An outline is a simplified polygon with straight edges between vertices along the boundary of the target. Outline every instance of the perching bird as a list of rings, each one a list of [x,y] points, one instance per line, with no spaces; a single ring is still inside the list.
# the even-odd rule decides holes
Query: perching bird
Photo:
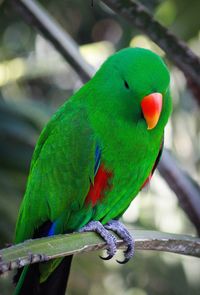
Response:
[[[113,230],[127,243],[127,249],[124,253],[124,259],[121,263],[127,262],[133,255],[134,250],[133,241],[127,230],[118,220],[141,189],[150,178],[159,160],[163,144],[164,128],[168,120],[172,106],[169,88],[170,79],[168,69],[160,57],[151,51],[140,48],[128,48],[118,52],[110,57],[101,67],[94,77],[58,109],[42,132],[40,136],[33,155],[26,191],[20,209],[16,230],[15,243],[20,243],[27,239],[79,231],[96,231],[107,243],[108,259],[112,258],[116,252],[116,241],[114,237],[107,229]],[[26,295],[65,294],[66,287],[71,261],[71,256],[49,262],[36,264],[26,267],[16,275],[17,286],[15,294]]]

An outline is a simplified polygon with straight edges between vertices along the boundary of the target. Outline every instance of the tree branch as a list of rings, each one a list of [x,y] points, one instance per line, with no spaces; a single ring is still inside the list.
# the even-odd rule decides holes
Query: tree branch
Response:
[[[191,86],[191,79],[192,81],[193,89],[200,88],[200,81],[199,77],[200,73],[200,60],[183,41],[180,40],[168,30],[157,21],[153,17],[144,6],[133,0],[102,0],[105,4],[118,14],[120,15],[131,24],[135,26],[147,35],[158,45],[164,50],[172,61],[182,70],[187,80],[188,78]],[[195,97],[200,105],[200,95],[195,96]],[[195,95],[196,93],[194,90],[193,92]]]
[[[192,73],[193,80],[198,86],[200,82],[199,75],[199,60],[186,45],[179,41],[163,27],[153,19],[151,15],[140,5],[129,0],[101,0],[104,2],[110,7],[117,12],[128,19],[139,28],[143,30],[157,43],[164,49],[171,58],[185,73],[188,77]],[[83,59],[78,50],[78,46],[55,22],[37,3],[32,0],[11,0],[19,11],[28,22],[33,24],[57,49],[63,56],[74,68],[79,74],[83,72],[82,77],[83,82],[88,79],[91,78],[93,70],[89,69],[87,63]],[[200,203],[197,197],[198,195],[195,186],[200,190],[197,184],[193,185],[192,182],[184,182],[185,174],[177,167],[172,159],[169,167],[167,161],[161,159],[160,171],[166,180],[168,184],[176,194],[182,207],[199,232],[200,214]],[[173,173],[173,171],[177,171],[177,173]],[[180,188],[183,184],[183,189]],[[179,182],[181,178],[183,181]]]
[[[162,161],[159,162],[158,168],[159,172],[166,181],[171,189],[176,192],[180,205],[187,214],[192,223],[194,224],[200,237],[200,187],[196,184],[183,172],[179,169],[175,162],[172,158],[170,154],[167,150],[164,150],[162,157]]]
[[[0,250],[0,274],[4,273],[11,270],[22,267],[26,265],[50,260],[55,258],[97,250],[106,249],[106,244],[97,234],[89,232],[91,233],[77,233],[44,238],[32,240],[28,240],[23,243]],[[189,236],[149,231],[135,230],[129,230],[135,241],[135,248],[138,250],[154,250],[163,251],[192,256],[196,257],[200,257],[200,239]],[[117,248],[125,248],[124,243],[117,237]]]
[[[40,4],[31,0],[10,0],[18,12],[23,15],[23,16],[27,22],[37,28],[38,31],[47,39],[51,42],[51,43],[71,66],[73,67],[84,83],[90,79],[94,72],[93,68],[84,60],[80,53],[77,45],[68,33],[62,29],[60,25],[46,12]]]

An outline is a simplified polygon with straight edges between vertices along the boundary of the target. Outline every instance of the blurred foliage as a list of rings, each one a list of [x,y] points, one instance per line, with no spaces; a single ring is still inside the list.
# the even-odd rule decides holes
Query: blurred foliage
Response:
[[[13,240],[14,228],[20,201],[24,193],[33,148],[42,128],[53,113],[81,84],[78,78],[70,68],[46,41],[38,35],[35,29],[28,26],[10,5],[8,1],[0,1],[0,178],[0,248]],[[79,256],[74,259],[69,287],[69,294],[110,294],[145,295],[149,294],[194,295],[199,294],[200,284],[200,266],[196,259],[171,254],[159,253],[144,253],[138,252],[134,260],[125,266],[118,265],[114,260],[106,263],[100,260],[95,252]],[[81,46],[81,52],[90,63],[97,68],[104,59],[115,50],[130,45],[148,47],[165,57],[164,53],[158,49],[156,45],[138,31],[131,28],[128,24],[100,2],[94,0],[94,7],[91,7],[91,1],[70,0],[46,1],[40,1],[62,26]],[[200,140],[200,119],[198,109],[190,91],[186,87],[185,80],[181,72],[166,60],[170,67],[172,76],[171,86],[174,105],[174,111],[166,132],[166,144],[173,152],[180,164],[195,180],[199,182],[200,170],[200,154],[199,150]],[[144,192],[133,203],[124,216],[124,220],[128,225],[148,229],[155,229],[180,233],[195,233],[194,228],[178,205],[176,197],[169,189],[163,180],[156,174],[148,194]],[[154,0],[148,1],[140,1],[154,13],[156,18],[181,38],[185,40],[194,51],[200,55],[199,29],[200,21],[199,15],[200,5],[200,0]],[[6,295],[11,294],[11,274],[0,279],[0,295]]]

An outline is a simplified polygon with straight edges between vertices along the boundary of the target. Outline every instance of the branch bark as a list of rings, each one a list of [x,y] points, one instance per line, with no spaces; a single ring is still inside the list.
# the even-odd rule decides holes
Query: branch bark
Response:
[[[179,41],[161,25],[153,19],[143,6],[129,0],[101,0],[111,8],[120,14],[146,33],[158,44],[160,45],[177,65],[181,69],[183,70],[186,76],[190,76],[198,87],[200,83],[199,75],[200,71],[200,64],[199,60],[186,45]],[[83,82],[91,78],[93,71],[83,59],[78,50],[78,46],[60,27],[36,1],[30,0],[10,0],[26,20],[37,28],[40,33],[52,43],[63,56],[67,62],[69,62],[81,76]],[[193,185],[191,182],[189,187],[188,181],[184,183],[185,175],[175,164],[171,156],[171,163],[169,168],[167,161],[161,159],[161,163],[160,170],[162,175],[166,180],[168,184],[176,194],[182,207],[199,232],[200,214],[199,216],[200,209],[199,192],[193,193],[196,186],[200,192],[198,184]],[[172,173],[175,169],[179,173]],[[183,181],[178,181],[183,178]],[[181,184],[184,187],[181,189]]]
[[[183,41],[180,40],[168,30],[157,21],[153,17],[144,6],[133,0],[102,0],[107,6],[120,15],[132,25],[136,26],[140,30],[150,37],[153,41],[163,49],[178,68],[182,70],[187,80],[189,79],[190,86],[192,80],[192,87],[193,85],[192,91],[195,88],[200,89],[200,81],[199,77],[200,73],[200,60]],[[198,102],[200,104],[200,95],[195,95]],[[197,93],[193,91],[194,95],[195,94]]]
[[[106,244],[96,233],[78,233],[62,235],[32,240],[28,240],[23,243],[0,250],[0,275],[8,271],[31,264],[49,260],[74,254],[77,254],[90,251],[106,249]],[[138,250],[152,250],[163,251],[186,255],[197,257],[200,257],[200,239],[189,236],[149,231],[135,230],[129,230],[135,241],[135,248]],[[116,235],[117,241],[117,247],[124,249],[126,245]]]

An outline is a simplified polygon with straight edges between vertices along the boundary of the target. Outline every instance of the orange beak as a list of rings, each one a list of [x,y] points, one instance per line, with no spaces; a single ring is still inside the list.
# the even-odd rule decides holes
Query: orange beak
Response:
[[[160,93],[153,93],[146,96],[142,99],[141,104],[142,111],[148,127],[147,129],[152,129],[157,125],[162,109],[162,94]]]

